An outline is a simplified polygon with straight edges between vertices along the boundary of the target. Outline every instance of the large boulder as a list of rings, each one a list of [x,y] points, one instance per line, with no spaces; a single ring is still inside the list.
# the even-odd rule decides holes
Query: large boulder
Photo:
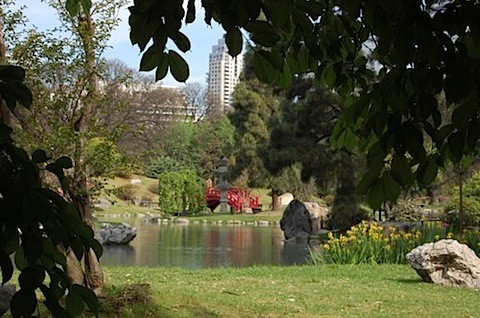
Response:
[[[101,228],[95,234],[95,238],[102,244],[108,245],[109,244],[126,245],[136,237],[137,233],[136,228],[131,226],[128,224],[123,223],[121,224],[103,224]]]
[[[16,291],[16,287],[13,285],[8,284],[3,286],[0,285],[0,316],[1,316],[6,312],[7,312],[10,307],[11,302],[12,298]]]
[[[466,244],[460,244],[457,240],[448,239],[432,243],[428,243],[415,248],[406,255],[408,261],[424,281],[438,284],[456,286],[466,286],[472,288],[480,288],[480,260],[473,251]]]
[[[318,233],[323,227],[325,220],[326,222],[328,212],[328,208],[326,207],[321,206],[316,202],[303,202],[310,215],[310,217],[312,221],[312,232],[314,233]]]
[[[305,234],[312,234],[312,221],[309,213],[307,209],[303,203],[297,200],[292,200],[286,208],[281,219],[280,224],[281,229],[284,231],[284,236],[286,240],[298,237],[305,237]]]

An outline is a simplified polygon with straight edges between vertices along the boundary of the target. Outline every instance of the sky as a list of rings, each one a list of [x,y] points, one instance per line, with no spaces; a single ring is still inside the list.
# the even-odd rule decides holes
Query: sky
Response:
[[[167,43],[167,48],[175,49],[181,54],[190,66],[190,76],[187,82],[198,82],[206,86],[206,74],[208,71],[208,62],[211,49],[224,34],[223,29],[213,21],[211,27],[205,24],[203,20],[204,12],[202,8],[197,8],[197,14],[195,22],[182,27],[181,31],[187,35],[191,42],[191,50],[184,54],[180,52],[172,42]],[[130,0],[130,4],[127,5],[120,10],[119,15],[121,21],[119,25],[112,33],[111,38],[108,44],[110,46],[103,56],[108,59],[117,59],[122,61],[131,67],[138,70],[141,58],[139,46],[132,46],[129,37],[130,28],[128,22],[129,12],[127,8],[134,0]],[[40,30],[45,30],[59,25],[55,10],[51,8],[43,0],[17,0],[17,5],[24,5],[27,7],[23,12],[28,19],[31,25],[35,25]],[[184,84],[178,82],[169,74],[161,81],[163,85],[176,86],[181,86]]]

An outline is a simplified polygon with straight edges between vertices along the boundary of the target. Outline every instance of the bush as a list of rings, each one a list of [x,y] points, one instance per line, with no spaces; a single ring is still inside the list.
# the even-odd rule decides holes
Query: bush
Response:
[[[390,217],[395,220],[405,222],[405,221],[410,222],[416,222],[421,221],[422,217],[422,213],[420,207],[415,204],[414,202],[410,201],[402,200],[398,200],[397,204],[393,208],[390,213]]]
[[[205,191],[206,185],[204,180],[197,176],[197,174],[192,170],[186,170],[181,172],[164,172],[158,176],[159,182],[159,205],[163,213],[171,214],[175,213],[188,211],[192,213],[196,213],[205,210],[206,206]]]
[[[329,195],[326,195],[322,198],[326,205],[330,207],[332,206],[335,199],[335,196],[331,194],[327,194]]]
[[[463,201],[464,219],[463,226],[478,226],[480,222],[480,202],[473,198],[469,197],[464,197]],[[460,224],[459,215],[459,199],[454,199],[447,204],[444,209],[445,213],[445,222],[450,225],[454,229],[458,229]]]
[[[140,186],[132,184],[128,184],[119,187],[114,190],[113,193],[120,199],[124,201],[133,201],[137,193],[138,193],[139,187]]]

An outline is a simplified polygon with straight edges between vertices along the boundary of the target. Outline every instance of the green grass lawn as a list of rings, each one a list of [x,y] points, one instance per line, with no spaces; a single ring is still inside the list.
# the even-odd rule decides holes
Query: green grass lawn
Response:
[[[480,291],[463,288],[447,287],[424,283],[410,267],[403,265],[327,265],[329,266],[263,267],[191,270],[171,268],[105,267],[106,295],[102,300],[102,317],[478,317],[480,310]]]

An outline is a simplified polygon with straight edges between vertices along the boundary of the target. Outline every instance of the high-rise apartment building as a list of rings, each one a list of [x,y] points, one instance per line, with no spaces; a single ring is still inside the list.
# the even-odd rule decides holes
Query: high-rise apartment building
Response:
[[[237,83],[240,75],[243,70],[243,56],[240,54],[234,58],[229,55],[227,46],[224,38],[218,39],[218,44],[213,46],[212,51],[209,57],[209,71],[207,79],[209,97],[214,104],[218,104],[222,113],[225,113],[231,105],[232,98],[232,94]]]

